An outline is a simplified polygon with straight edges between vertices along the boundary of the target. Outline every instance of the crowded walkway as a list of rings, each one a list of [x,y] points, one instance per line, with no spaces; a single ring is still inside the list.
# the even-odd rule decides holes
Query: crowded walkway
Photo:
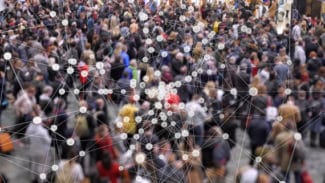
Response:
[[[66,1],[52,0],[6,0],[5,9],[0,12],[0,116],[0,164],[0,182],[65,183],[147,183],[286,183],[323,183],[325,171],[324,153],[325,141],[325,34],[324,20],[297,13],[285,3],[273,0],[255,1],[183,1],[125,0],[118,1],[104,0],[70,0]]]

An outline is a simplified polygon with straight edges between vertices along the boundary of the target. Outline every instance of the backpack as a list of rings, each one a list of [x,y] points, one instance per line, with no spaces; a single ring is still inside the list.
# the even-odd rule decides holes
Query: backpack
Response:
[[[85,115],[77,115],[76,118],[75,126],[75,130],[76,134],[80,137],[85,137],[89,135],[89,128],[87,119]]]

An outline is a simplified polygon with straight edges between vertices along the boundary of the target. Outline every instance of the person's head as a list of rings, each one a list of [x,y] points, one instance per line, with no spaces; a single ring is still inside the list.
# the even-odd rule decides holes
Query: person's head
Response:
[[[107,125],[105,124],[103,124],[98,127],[98,131],[97,131],[99,136],[102,137],[104,137],[108,135],[109,134],[109,130]]]
[[[221,128],[219,127],[215,127],[211,128],[208,132],[208,137],[215,138],[216,137],[220,137],[223,133]]]

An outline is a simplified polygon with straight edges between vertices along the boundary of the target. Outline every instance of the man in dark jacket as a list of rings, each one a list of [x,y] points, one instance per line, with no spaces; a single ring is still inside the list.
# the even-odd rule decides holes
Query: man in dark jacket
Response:
[[[266,119],[265,116],[261,115],[262,114],[255,113],[254,115],[253,113],[252,119],[249,123],[247,131],[250,139],[251,154],[250,165],[253,165],[255,158],[255,152],[258,147],[262,146],[266,143],[269,131],[269,127]]]
[[[206,170],[205,170],[209,181],[212,182],[224,182],[226,171],[226,165],[227,163],[230,159],[230,147],[228,143],[225,139],[227,139],[222,134],[222,130],[218,127],[213,127],[208,131],[208,135],[206,140],[205,141],[202,146],[202,163]]]

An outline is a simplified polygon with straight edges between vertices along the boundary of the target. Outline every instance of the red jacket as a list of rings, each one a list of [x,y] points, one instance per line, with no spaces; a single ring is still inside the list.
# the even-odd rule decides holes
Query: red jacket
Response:
[[[118,183],[118,179],[120,178],[119,164],[115,162],[113,162],[111,168],[109,169],[105,169],[101,162],[97,162],[96,164],[97,168],[100,178],[105,178],[105,177],[109,178],[110,182],[113,183]]]

